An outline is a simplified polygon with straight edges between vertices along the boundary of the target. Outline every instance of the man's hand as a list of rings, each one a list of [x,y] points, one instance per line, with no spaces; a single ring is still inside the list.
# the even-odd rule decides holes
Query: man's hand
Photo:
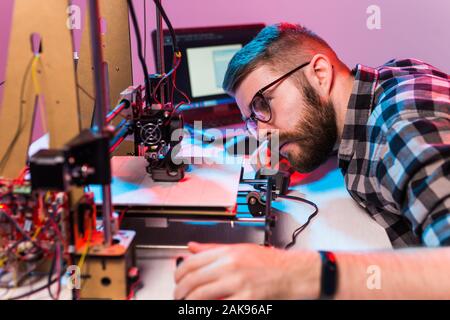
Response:
[[[189,249],[193,254],[185,259],[177,269],[175,273],[175,281],[177,285],[175,291],[175,299],[314,299],[319,297],[320,275],[320,257],[317,252],[309,251],[287,251],[250,244],[225,245],[189,243]]]

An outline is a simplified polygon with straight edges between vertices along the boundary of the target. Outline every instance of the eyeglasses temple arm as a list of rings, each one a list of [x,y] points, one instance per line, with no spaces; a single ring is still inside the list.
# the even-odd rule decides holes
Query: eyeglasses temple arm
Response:
[[[297,71],[308,65],[311,62],[307,62],[299,66],[292,70],[280,77],[275,80],[264,87],[257,92],[260,94],[261,94],[269,88],[278,82],[291,75]]]

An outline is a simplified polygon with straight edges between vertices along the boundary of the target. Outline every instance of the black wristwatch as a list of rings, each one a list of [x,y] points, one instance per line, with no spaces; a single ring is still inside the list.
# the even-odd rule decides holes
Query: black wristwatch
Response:
[[[338,270],[336,260],[334,253],[326,251],[319,251],[322,261],[321,276],[320,295],[320,299],[333,299],[336,293],[338,284]]]

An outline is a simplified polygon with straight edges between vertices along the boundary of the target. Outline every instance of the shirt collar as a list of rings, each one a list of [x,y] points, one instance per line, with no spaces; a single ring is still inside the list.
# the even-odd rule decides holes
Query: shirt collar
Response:
[[[355,146],[358,141],[364,141],[366,133],[368,119],[373,107],[374,101],[375,90],[378,80],[378,70],[358,64],[352,71],[355,77],[355,79],[347,110],[341,139],[338,154],[339,160],[349,161],[352,157],[355,151]]]

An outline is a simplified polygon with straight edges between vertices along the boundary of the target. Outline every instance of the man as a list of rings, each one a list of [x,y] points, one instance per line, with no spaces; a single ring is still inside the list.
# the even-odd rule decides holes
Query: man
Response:
[[[235,98],[251,133],[259,129],[279,129],[281,152],[299,172],[309,172],[324,162],[333,150],[338,150],[339,165],[344,175],[347,188],[352,197],[378,222],[385,228],[393,246],[399,250],[361,253],[343,252],[286,251],[246,244],[222,245],[190,243],[189,248],[193,254],[180,265],[175,274],[175,299],[315,299],[321,297],[342,299],[351,298],[450,298],[450,248],[444,247],[450,244],[450,77],[430,65],[417,60],[393,60],[376,69],[358,65],[353,71],[347,68],[325,41],[301,26],[284,23],[266,27],[258,36],[235,55],[229,65],[224,82],[224,89]],[[381,272],[381,287],[375,290],[367,284],[367,270],[371,265]]]

